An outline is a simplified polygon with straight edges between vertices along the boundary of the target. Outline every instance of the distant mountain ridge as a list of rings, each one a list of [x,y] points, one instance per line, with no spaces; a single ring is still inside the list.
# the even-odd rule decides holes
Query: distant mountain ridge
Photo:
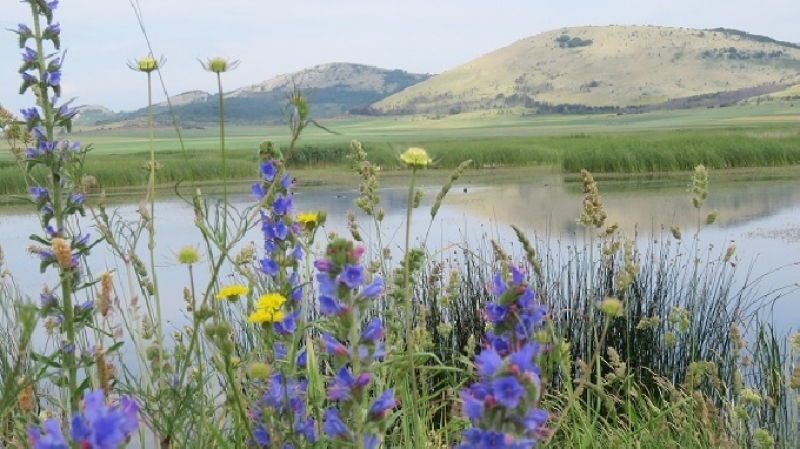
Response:
[[[409,86],[428,79],[431,75],[411,73],[401,70],[384,69],[368,65],[348,63],[326,63],[292,73],[281,75],[268,80],[225,93],[226,119],[238,124],[257,124],[281,119],[286,96],[295,86],[305,93],[311,100],[314,117],[326,117],[346,114],[348,110],[369,105],[387,96],[400,91]],[[217,122],[217,94],[194,90],[170,97],[170,103],[181,124],[185,126],[203,126]],[[146,125],[147,108],[143,107],[134,111],[116,112],[97,106],[80,106],[76,125],[107,127]],[[157,125],[172,125],[172,119],[167,101],[154,105],[154,120]]]
[[[747,97],[780,91],[790,85],[800,83],[800,46],[741,31],[724,28],[709,30],[647,26],[586,26],[553,30],[524,39],[451,69],[355,112],[369,114],[451,114],[492,109],[523,108],[538,112],[565,113],[636,111],[686,106],[710,106],[729,105]]]

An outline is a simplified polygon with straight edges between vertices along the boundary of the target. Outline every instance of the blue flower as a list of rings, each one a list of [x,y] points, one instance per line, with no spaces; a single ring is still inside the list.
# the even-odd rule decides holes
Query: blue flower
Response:
[[[505,318],[508,310],[508,306],[502,306],[494,302],[492,302],[487,305],[486,309],[487,315],[487,320],[495,324]]]
[[[276,333],[282,335],[290,335],[296,330],[297,326],[296,320],[299,312],[296,311],[286,315],[283,319],[273,324],[273,328]]]
[[[333,297],[326,295],[322,295],[319,299],[320,304],[319,307],[319,311],[322,315],[329,316],[337,316],[346,309]]]
[[[44,31],[44,34],[57,36],[61,33],[60,24],[57,22],[46,27]]]
[[[468,418],[472,421],[479,419],[483,415],[484,409],[484,401],[476,399],[476,398],[467,392],[462,391],[461,396],[463,403],[463,408],[464,412]]]
[[[507,376],[495,380],[492,385],[494,390],[494,397],[497,403],[508,409],[512,409],[516,408],[520,400],[525,394],[525,390],[519,383],[515,377],[511,376]]]
[[[273,182],[274,178],[277,173],[277,170],[273,161],[267,161],[260,164],[260,171],[262,179],[268,182]]]
[[[23,117],[27,122],[36,121],[41,119],[38,109],[35,107],[30,107],[32,108],[21,109],[20,112]]]
[[[267,257],[259,261],[260,265],[260,270],[264,273],[270,276],[275,277],[278,273],[279,267],[275,261]]]
[[[373,281],[362,290],[361,295],[366,298],[371,298],[376,297],[382,294],[384,290],[384,285],[382,277],[375,277]]]
[[[19,25],[18,23],[18,28],[17,33],[22,34],[32,34],[32,30],[25,24],[20,23]]]
[[[61,79],[61,71],[56,71],[54,72],[45,72],[44,79],[47,84],[54,87],[60,85]],[[60,115],[65,115],[64,113]]]
[[[385,330],[379,318],[374,318],[367,326],[363,331],[361,335],[361,343],[372,343],[384,336]]]
[[[336,282],[325,274],[320,273],[316,275],[317,282],[318,280],[320,294],[325,295],[336,295]],[[314,263],[318,265],[319,260]]]
[[[350,432],[340,418],[338,409],[332,408],[327,408],[324,413],[324,417],[323,430],[328,437],[335,439],[350,439]]]
[[[369,384],[371,377],[369,373],[362,373],[358,378],[354,378],[350,371],[347,367],[342,367],[334,378],[332,383],[328,388],[328,399],[336,401],[349,399],[351,392],[359,389]]]
[[[23,61],[27,63],[33,63],[38,61],[38,55],[36,51],[28,47],[25,47],[24,51],[26,52],[22,53]]]
[[[277,216],[282,216],[292,211],[292,199],[284,197],[280,192],[273,203],[273,213]]]
[[[369,419],[378,420],[383,418],[388,410],[396,406],[396,402],[394,398],[392,389],[388,389],[379,397],[378,397],[370,408],[369,413]]]
[[[252,193],[256,200],[261,201],[264,197],[266,193],[263,188],[263,186],[259,183],[252,185]]]
[[[363,275],[364,267],[360,266],[355,266],[348,264],[346,264],[345,268],[339,277],[340,282],[344,283],[348,288],[356,288],[364,283],[364,277]]]
[[[292,182],[290,177],[288,173],[285,173],[280,182],[281,186],[285,189],[287,189],[291,186]]]
[[[33,449],[70,449],[63,435],[58,420],[51,418],[44,422],[43,427],[46,433],[43,435],[37,427],[28,427],[28,433],[29,443],[32,445]]]
[[[46,3],[46,6],[52,11],[56,9],[59,3],[59,0],[53,0]]]
[[[35,186],[30,188],[30,193],[33,200],[38,202],[47,200],[49,197],[49,191],[45,188],[39,186]]]
[[[485,349],[475,357],[475,362],[478,368],[479,373],[484,376],[492,377],[502,363],[502,359],[498,353],[493,349]]]
[[[340,356],[347,356],[348,354],[347,348],[328,332],[324,332],[322,336],[322,340],[325,346],[326,352],[328,354],[334,354]]]

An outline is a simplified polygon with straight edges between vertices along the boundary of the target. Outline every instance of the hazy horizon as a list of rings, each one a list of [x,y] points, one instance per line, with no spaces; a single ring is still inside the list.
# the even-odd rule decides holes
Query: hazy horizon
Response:
[[[496,1],[458,0],[386,2],[359,0],[311,0],[301,3],[247,0],[139,0],[145,27],[155,55],[168,58],[162,74],[170,96],[193,90],[216,91],[215,78],[201,69],[198,59],[219,56],[241,61],[241,66],[223,77],[226,92],[323,63],[348,62],[419,73],[437,74],[522,39],[557,28],[592,25],[647,25],[692,28],[733,28],[790,42],[800,42],[800,9],[795,0],[763,0],[755,9],[752,2],[741,0],[677,0],[657,5],[625,0],[598,1],[582,0],[537,6],[522,0]],[[61,24],[63,49],[67,50],[63,73],[63,98],[76,98],[74,105],[101,105],[118,111],[139,108],[146,103],[146,86],[144,76],[128,69],[126,63],[149,52],[129,0],[61,0],[54,19]],[[20,51],[14,34],[8,31],[0,42],[0,60],[9,62],[0,73],[0,104],[14,112],[33,103],[32,95],[18,96]],[[31,24],[27,2],[13,2],[4,8],[0,28],[16,29],[18,23]],[[165,99],[158,85],[154,101]]]

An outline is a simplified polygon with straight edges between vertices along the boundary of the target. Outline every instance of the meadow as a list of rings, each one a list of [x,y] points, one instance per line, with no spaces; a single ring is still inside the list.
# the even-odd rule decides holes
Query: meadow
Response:
[[[793,115],[794,109],[783,106],[748,107],[615,116],[585,116],[571,117],[527,116],[450,117],[438,120],[414,118],[355,120],[333,120],[325,125],[336,134],[312,128],[307,129],[303,140],[294,150],[291,165],[294,170],[311,171],[305,178],[320,180],[319,173],[334,168],[341,174],[349,167],[349,141],[358,136],[373,162],[387,172],[398,170],[397,155],[411,143],[425,147],[434,159],[433,169],[451,170],[465,160],[475,161],[470,170],[505,167],[548,167],[555,171],[577,174],[582,168],[597,173],[647,173],[691,170],[699,162],[711,169],[782,166],[800,163],[800,131],[794,126],[800,115]],[[97,186],[110,189],[144,185],[148,178],[149,143],[147,130],[127,128],[83,131],[79,127],[74,137],[93,147],[85,170],[95,178]],[[218,133],[211,129],[182,130],[179,140],[173,129],[155,130],[153,143],[157,158],[156,183],[167,185],[190,180],[200,182],[219,181],[222,175],[216,152],[219,144]],[[246,180],[252,177],[252,164],[259,158],[255,148],[267,138],[279,145],[288,145],[289,139],[281,136],[282,127],[228,127],[226,131],[227,175],[230,180]],[[28,186],[10,154],[0,155],[0,195],[25,193]]]
[[[545,118],[553,128],[574,127],[566,134],[527,131],[538,118],[513,118],[480,128],[481,117],[461,117],[443,132],[428,118],[423,132],[414,119],[332,123],[339,136],[315,130],[310,106],[300,90],[289,96],[289,127],[281,131],[226,128],[222,109],[218,129],[182,132],[182,144],[165,130],[58,133],[69,126],[76,112],[45,95],[31,95],[35,104],[22,118],[36,143],[3,162],[2,183],[17,169],[21,180],[6,184],[7,191],[25,191],[28,206],[41,220],[27,250],[40,266],[42,291],[19,291],[0,256],[0,447],[83,448],[307,447],[312,448],[443,447],[478,448],[583,447],[797,447],[799,443],[800,335],[779,336],[761,314],[770,296],[737,258],[735,244],[713,250],[700,244],[699,234],[719,218],[706,204],[713,182],[705,165],[749,166],[793,164],[798,131],[781,125],[788,111],[750,116],[759,126],[746,126],[729,111],[706,111],[718,126],[685,128],[700,112],[618,118],[626,132],[602,133],[587,123],[604,124],[618,117]],[[490,236],[440,249],[410,238],[412,225],[430,226],[465,171],[537,164],[571,172],[605,158],[626,162],[629,151],[673,152],[674,158],[653,168],[634,160],[631,171],[684,170],[697,225],[690,233],[675,227],[642,241],[635,230],[619,228],[603,209],[602,186],[589,171],[580,170],[583,210],[574,220],[583,230],[582,241],[552,245],[514,226],[515,241],[496,241]],[[322,234],[326,210],[296,211],[291,196],[296,169],[331,169],[333,176],[350,172],[360,194],[353,204],[365,218],[347,214],[347,234]],[[167,297],[158,286],[164,268],[156,258],[157,185],[189,185],[180,198],[192,209],[185,222],[200,235],[198,242],[175,250],[173,263],[186,269],[182,298]],[[36,44],[23,53],[22,80],[27,87],[57,94],[61,79],[59,26],[53,21],[59,3],[28,0],[34,21],[15,30],[21,41]],[[385,231],[381,186],[388,171],[407,191],[402,232]],[[140,201],[137,218],[124,220],[98,190],[126,186]],[[448,171],[431,206],[422,210],[421,178],[435,167]],[[211,58],[203,66],[220,83],[232,65],[223,58]],[[102,272],[88,269],[101,244],[114,258]],[[133,65],[150,81],[160,62],[144,56]],[[167,322],[163,310],[178,303],[184,321]],[[250,207],[233,208],[230,196],[252,194]],[[200,191],[203,179],[218,182],[214,197]],[[601,156],[584,155],[593,145],[605,148]],[[260,231],[259,242],[246,242],[247,231]],[[622,163],[606,163],[609,171],[621,171]],[[364,144],[349,137],[354,132],[364,133]],[[680,159],[681,146],[695,148]]]

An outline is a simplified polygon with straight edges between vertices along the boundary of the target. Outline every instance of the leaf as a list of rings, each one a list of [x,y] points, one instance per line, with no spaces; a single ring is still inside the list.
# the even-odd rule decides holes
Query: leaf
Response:
[[[47,357],[43,356],[37,353],[32,353],[31,356],[34,361],[42,363],[50,367],[59,369],[63,367],[61,364],[53,360],[52,361],[52,357]]]

